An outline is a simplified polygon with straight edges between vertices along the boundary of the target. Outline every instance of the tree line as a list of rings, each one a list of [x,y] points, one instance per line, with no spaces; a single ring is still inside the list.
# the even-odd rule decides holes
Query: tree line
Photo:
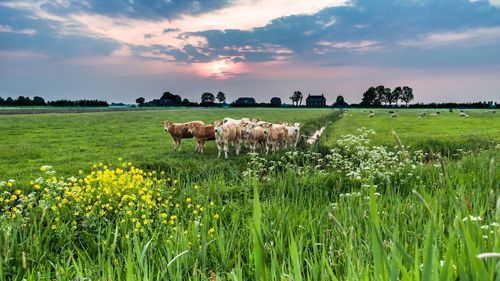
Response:
[[[363,93],[362,100],[360,105],[369,107],[386,105],[391,106],[394,104],[397,105],[399,101],[404,102],[406,106],[414,99],[413,90],[410,86],[398,86],[392,90],[389,88],[381,85],[376,87],[371,87]]]
[[[46,102],[43,98],[35,95],[32,99],[28,97],[20,96],[17,98],[8,97],[5,99],[0,96],[0,106],[58,106],[69,107],[73,106],[88,107],[105,107],[109,106],[108,102],[96,99],[94,100],[83,99],[79,100],[73,100],[63,99],[51,101]]]

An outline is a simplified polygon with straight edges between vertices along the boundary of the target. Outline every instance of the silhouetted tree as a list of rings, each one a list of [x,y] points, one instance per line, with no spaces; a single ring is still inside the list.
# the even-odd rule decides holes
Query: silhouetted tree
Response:
[[[371,87],[365,91],[362,98],[361,105],[368,106],[374,105],[375,103],[375,99],[377,98],[377,94],[375,88],[373,87]]]
[[[8,97],[5,101],[5,105],[14,105],[14,100],[10,97]]]
[[[344,107],[349,105],[345,102],[343,95],[342,97],[342,95],[338,95],[340,96],[337,96],[336,100],[333,105],[335,107]]]
[[[167,91],[166,93],[165,91],[160,99],[163,100],[170,100],[173,104],[177,105],[181,103],[182,102],[182,98],[178,95],[175,95]]]
[[[381,85],[380,85],[375,88],[376,95],[376,99],[375,97],[373,105],[381,105],[384,101],[385,103],[385,86]]]
[[[391,104],[391,98],[392,92],[390,88],[386,87],[384,90],[383,95],[383,99],[381,101],[385,102],[386,105],[388,102],[390,106]]]
[[[299,104],[300,101],[300,105],[301,104],[303,97],[302,93],[299,91],[294,91],[293,95],[289,98],[292,100],[292,104],[295,104],[297,107]]]
[[[226,101],[226,98],[224,93],[220,91],[217,94],[216,99],[220,102],[218,103],[222,103]]]
[[[5,104],[5,100],[1,97],[0,98],[0,105],[4,105]]]
[[[399,100],[401,95],[403,92],[401,87],[399,86],[393,89],[391,96],[390,104],[395,103],[397,106],[398,100]]]
[[[39,106],[43,106],[47,104],[46,103],[45,101],[42,97],[36,96],[34,96],[33,101],[32,100],[33,105]]]
[[[192,103],[186,98],[185,97],[182,101],[182,105],[187,106],[188,106]]]
[[[273,97],[272,99],[271,97],[270,104],[272,106],[279,106],[277,107],[281,106],[281,99],[278,97]]]
[[[202,94],[201,98],[201,102],[204,103],[214,103],[215,99],[214,95],[213,94],[209,92],[206,92]]]
[[[404,101],[407,107],[408,105],[408,103],[412,101],[414,98],[413,92],[412,88],[408,87],[409,86],[404,86],[402,90],[402,95],[401,93],[400,99],[403,103]]]
[[[144,104],[145,100],[145,98],[144,97],[140,97],[135,100],[137,104],[142,105]]]

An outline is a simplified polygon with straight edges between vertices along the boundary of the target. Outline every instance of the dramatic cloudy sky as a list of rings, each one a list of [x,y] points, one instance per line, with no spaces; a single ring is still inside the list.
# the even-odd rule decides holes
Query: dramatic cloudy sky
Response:
[[[300,90],[305,94],[325,94],[331,103],[338,94],[343,94],[348,102],[359,102],[362,93],[368,86],[383,84],[387,86],[408,85],[414,88],[417,101],[453,101],[500,100],[500,0],[294,0],[209,0],[205,1],[169,0],[30,0],[0,0],[0,96],[39,95],[49,99],[66,98],[93,98],[130,102],[141,95],[148,99],[158,97],[166,90],[197,101],[203,91],[225,91],[230,101],[239,96],[253,96],[262,101],[268,101],[272,96],[289,97],[294,90]]]

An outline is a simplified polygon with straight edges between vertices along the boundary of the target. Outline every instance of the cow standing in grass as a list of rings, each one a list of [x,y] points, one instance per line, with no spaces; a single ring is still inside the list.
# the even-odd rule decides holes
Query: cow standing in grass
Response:
[[[164,126],[164,130],[170,134],[173,140],[174,150],[175,151],[176,150],[180,151],[180,149],[181,139],[186,138],[193,138],[193,135],[189,132],[188,127],[191,124],[195,124],[204,125],[204,121],[194,121],[183,123],[174,123],[170,121],[161,121]]]
[[[245,138],[247,139],[251,153],[255,153],[257,145],[258,144],[260,144],[262,152],[264,151],[267,146],[267,140],[264,127],[259,126],[250,126],[245,129]]]
[[[292,125],[290,125],[286,123],[284,123],[287,129],[287,137],[285,143],[285,148],[290,147],[296,148],[300,139],[300,130],[302,125],[299,123],[295,123]]]
[[[221,121],[217,121],[214,123],[215,131],[215,136],[218,149],[218,157],[221,157],[222,152],[224,152],[225,159],[228,159],[228,155],[229,143],[232,143],[235,147],[236,155],[239,155],[240,150],[241,146],[241,140],[243,129],[243,127],[237,123],[230,122],[224,123]]]
[[[189,133],[193,135],[195,138],[197,142],[197,147],[196,145],[195,151],[200,152],[198,153],[203,153],[204,149],[205,142],[208,140],[215,140],[215,131],[214,126],[213,124],[207,125],[203,125],[196,123],[193,123],[189,124],[188,129]]]
[[[272,124],[268,123],[263,125],[265,136],[266,134],[266,140],[267,144],[266,149],[266,156],[269,152],[269,150],[271,150],[273,154],[281,148],[283,148],[288,134],[288,130],[287,130],[286,126],[285,126],[281,124]]]

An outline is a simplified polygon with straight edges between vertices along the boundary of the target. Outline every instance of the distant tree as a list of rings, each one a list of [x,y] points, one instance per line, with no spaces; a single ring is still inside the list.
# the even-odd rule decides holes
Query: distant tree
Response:
[[[219,102],[220,103],[224,103],[226,100],[225,94],[223,92],[219,91],[217,94],[216,98]]]
[[[191,102],[186,98],[184,98],[181,103],[182,105],[186,106],[190,105]]]
[[[380,105],[385,102],[386,98],[385,93],[385,86],[382,85],[375,87],[376,97],[373,105]]]
[[[377,97],[377,93],[375,88],[373,87],[368,88],[363,95],[361,103],[361,105],[366,106],[371,106],[375,104],[375,101]]]
[[[201,98],[201,102],[204,103],[214,103],[215,99],[214,95],[213,94],[209,92],[206,92],[202,94]]]
[[[0,105],[4,105],[5,104],[5,100],[1,97],[0,98]]]
[[[145,99],[144,97],[140,97],[136,99],[135,102],[140,105],[143,105],[145,103]]]
[[[282,103],[280,98],[278,97],[273,97],[272,99],[271,97],[270,104],[272,106],[279,106],[277,107],[281,106],[281,102]]]
[[[392,92],[390,88],[386,87],[384,90],[383,95],[383,100],[387,106],[387,102],[388,103],[390,107],[392,103],[392,97],[391,99],[392,93]]]
[[[295,104],[297,107],[299,104],[300,101],[300,105],[301,104],[303,97],[302,93],[299,91],[294,91],[293,95],[289,98],[292,100],[292,104]]]
[[[33,105],[39,106],[43,106],[47,104],[46,103],[45,101],[42,97],[36,96],[34,96],[33,101],[32,100]]]
[[[397,106],[398,101],[400,98],[403,92],[402,88],[399,86],[393,89],[395,90],[392,91],[390,104],[395,103]]]
[[[345,101],[344,97],[342,95],[338,95],[340,96],[337,96],[336,100],[333,105],[335,107],[344,107],[349,105],[345,102]]]
[[[182,100],[182,99],[179,95],[175,95],[167,91],[166,93],[165,91],[160,99],[163,100],[170,100],[173,104],[177,105],[181,104]]]
[[[400,95],[400,99],[403,103],[404,101],[407,107],[408,105],[408,103],[412,101],[414,99],[413,90],[411,87],[405,86],[404,86],[402,90],[402,94]]]
[[[11,106],[14,105],[14,100],[10,97],[8,97],[5,101],[5,105]]]

